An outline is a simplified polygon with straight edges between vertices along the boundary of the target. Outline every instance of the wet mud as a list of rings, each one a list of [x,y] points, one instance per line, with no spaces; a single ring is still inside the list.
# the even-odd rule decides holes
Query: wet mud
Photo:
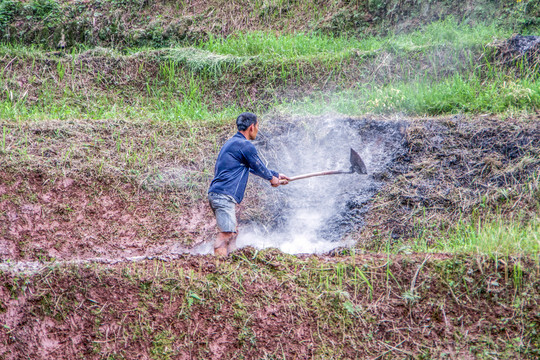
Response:
[[[26,357],[34,359],[98,359],[116,357],[130,359],[222,359],[297,358],[384,359],[425,357],[467,359],[481,357],[486,350],[497,357],[533,359],[538,345],[538,287],[532,286],[537,279],[532,260],[520,263],[513,259],[502,261],[419,254],[409,256],[365,255],[355,257],[291,257],[274,250],[259,251],[243,249],[226,262],[216,262],[213,257],[185,256],[169,263],[156,261],[134,264],[120,264],[99,268],[87,266],[50,269],[28,276],[0,273],[0,336],[0,357],[10,360]],[[523,266],[522,286],[516,289],[514,281],[516,266]],[[369,281],[354,280],[359,268]],[[520,307],[513,306],[517,294],[520,300]]]
[[[110,183],[81,178],[49,178],[39,173],[13,173],[4,171],[0,173],[0,260],[8,265],[14,261],[40,261],[46,263],[60,261],[98,259],[113,260],[170,254],[173,247],[178,244],[195,244],[213,236],[215,224],[205,203],[180,204],[176,196],[143,191],[129,183]]]

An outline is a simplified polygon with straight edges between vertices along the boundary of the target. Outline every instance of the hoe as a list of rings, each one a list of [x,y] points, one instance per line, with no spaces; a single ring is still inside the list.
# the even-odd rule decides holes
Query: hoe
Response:
[[[359,154],[351,148],[350,151],[350,160],[351,166],[350,170],[334,170],[324,171],[306,174],[291,177],[289,181],[293,181],[312,177],[321,176],[340,174],[350,174],[354,173],[363,174],[367,174],[367,170],[365,165]]]

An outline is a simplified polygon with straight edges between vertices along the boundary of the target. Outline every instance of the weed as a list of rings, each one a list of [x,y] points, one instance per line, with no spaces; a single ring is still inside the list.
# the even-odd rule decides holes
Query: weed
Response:
[[[415,304],[420,298],[420,297],[415,291],[407,290],[406,291],[402,293],[401,297],[404,299],[407,304],[407,305],[411,306]]]
[[[369,298],[372,299],[373,289],[373,287],[371,283],[368,279],[364,272],[358,267],[354,267],[354,272],[355,284],[358,284],[357,274],[360,277],[363,282],[365,282],[368,287],[368,290]]]
[[[198,303],[202,303],[204,301],[200,296],[195,293],[190,291],[186,296],[186,300],[188,308],[191,308],[194,304]]]
[[[0,144],[0,148],[2,152],[6,152],[7,146],[6,140],[7,136],[11,130],[8,130],[4,125],[2,128],[2,138]]]
[[[66,69],[63,63],[59,61],[57,64],[57,71],[59,80],[62,81],[64,77]]]
[[[162,360],[160,359],[166,360],[175,358],[178,352],[174,348],[174,344],[176,340],[176,336],[169,330],[165,330],[155,335],[152,345],[149,351],[151,358]]]
[[[513,271],[512,273],[514,286],[516,290],[516,292],[520,289],[523,283],[523,272],[521,264],[518,262],[516,262],[513,267]]]
[[[499,218],[492,221],[480,222],[476,224],[462,224],[450,233],[450,237],[443,243],[437,244],[444,247],[443,251],[488,254],[516,255],[521,254],[537,254],[540,250],[540,245],[538,241],[540,228],[536,219],[531,219],[529,222],[523,223],[519,220],[511,222],[505,219]]]
[[[0,3],[0,30],[4,31],[5,28],[22,9],[21,2],[13,0],[5,0]]]

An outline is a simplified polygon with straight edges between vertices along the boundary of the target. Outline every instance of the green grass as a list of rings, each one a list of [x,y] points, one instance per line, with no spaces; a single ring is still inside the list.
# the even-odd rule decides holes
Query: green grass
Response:
[[[259,31],[244,33],[237,33],[225,38],[210,35],[207,40],[199,42],[196,47],[202,50],[222,55],[247,56],[259,56],[272,59],[281,58],[287,59],[310,56],[316,56],[332,54],[341,54],[354,51],[368,51],[382,50],[405,51],[416,51],[422,48],[441,46],[451,47],[457,49],[468,47],[482,46],[496,39],[505,38],[511,35],[510,31],[501,29],[492,24],[488,25],[484,24],[470,26],[464,23],[458,23],[455,19],[450,17],[443,21],[431,23],[420,31],[416,31],[408,34],[392,34],[382,37],[369,37],[362,39],[347,37],[336,37],[314,33],[279,34]]]
[[[280,64],[288,71],[294,70],[300,63],[328,67],[359,56],[358,62],[364,62],[366,57],[375,56],[382,51],[402,56],[407,53],[429,57],[430,62],[440,66],[450,62],[464,62],[463,58],[454,58],[459,55],[466,57],[465,63],[473,62],[473,55],[468,51],[479,49],[495,40],[509,37],[511,32],[492,25],[481,24],[473,26],[458,22],[451,17],[445,20],[427,25],[422,31],[417,31],[407,34],[392,34],[382,37],[367,37],[362,39],[342,36],[337,37],[316,33],[279,34],[272,32],[255,31],[251,32],[239,32],[226,37],[220,37],[210,34],[207,39],[188,48],[180,47],[168,49],[167,59],[187,65],[190,70],[221,76],[224,71],[239,71],[248,64],[262,66],[264,72],[276,70],[265,66]]]
[[[500,113],[512,111],[532,111],[540,108],[540,84],[538,80],[525,78],[515,79],[501,73],[497,73],[484,80],[478,75],[456,75],[439,82],[431,83],[427,81],[405,82],[386,85],[358,84],[358,88],[329,94],[320,92],[303,99],[282,102],[276,99],[273,106],[280,111],[300,115],[319,115],[330,112],[336,112],[349,115],[401,113],[412,115],[440,115],[458,113]],[[164,87],[149,87],[149,96],[133,99],[129,104],[120,99],[115,100],[103,95],[94,97],[92,101],[80,107],[72,101],[77,95],[68,93],[59,99],[52,99],[43,103],[28,104],[24,101],[16,101],[6,100],[0,101],[0,119],[19,120],[32,119],[36,120],[49,118],[66,119],[78,118],[89,119],[143,118],[165,121],[220,121],[231,118],[245,108],[234,103],[215,107],[212,91],[206,89],[203,83],[194,78],[188,86],[180,89],[178,95],[178,85],[172,84],[170,88]],[[251,111],[264,112],[265,108],[257,107],[256,100]]]
[[[386,85],[368,84],[359,83],[357,89],[341,91],[333,94],[321,94],[296,101],[285,102],[278,107],[281,111],[302,115],[318,115],[330,112],[337,112],[349,115],[359,115],[367,113],[385,114],[398,112],[413,115],[439,115],[457,113],[500,113],[516,110],[534,110],[540,108],[540,81],[533,79],[523,78],[519,79],[510,77],[501,73],[496,73],[484,79],[478,74],[463,75],[457,74],[442,81],[431,83],[428,79],[415,82],[400,82]]]
[[[12,121],[59,119],[63,120],[76,119],[92,119],[96,120],[119,119],[151,119],[161,121],[189,123],[193,121],[203,121],[207,123],[220,123],[234,117],[245,109],[232,105],[216,109],[211,108],[211,98],[205,98],[205,92],[195,90],[191,93],[186,94],[181,98],[172,98],[159,91],[149,97],[140,97],[129,104],[121,99],[112,99],[105,95],[93,97],[91,101],[79,104],[73,102],[74,97],[68,94],[59,99],[55,99],[50,102],[28,104],[24,101],[14,101],[6,100],[0,101],[0,119]]]
[[[412,33],[362,39],[303,33],[277,35],[270,32],[237,33],[223,39],[210,35],[208,39],[189,48],[112,50],[99,48],[72,50],[69,62],[56,57],[47,75],[38,67],[50,61],[50,53],[37,47],[6,45],[0,46],[0,55],[7,59],[24,59],[33,72],[28,81],[37,83],[39,101],[29,102],[25,95],[25,89],[18,88],[20,74],[6,65],[0,79],[5,88],[0,105],[0,118],[14,120],[55,118],[62,119],[82,118],[87,119],[148,118],[166,121],[222,121],[243,110],[264,112],[273,107],[286,112],[315,115],[331,112],[353,115],[401,112],[410,115],[436,115],[458,113],[496,113],[538,109],[540,102],[540,86],[533,75],[537,69],[521,70],[526,76],[519,77],[485,63],[481,70],[476,69],[476,57],[483,53],[482,47],[494,39],[508,37],[509,33],[492,25],[468,25],[449,18]],[[97,62],[111,60],[148,66],[133,79],[107,68],[87,68],[76,58],[91,56]],[[314,84],[314,90],[306,97],[289,89],[306,82]],[[381,70],[377,63],[385,60],[380,51],[392,58]],[[254,82],[259,91],[254,95],[247,90]],[[130,83],[119,92],[114,83]],[[159,66],[157,77],[149,68]],[[85,88],[85,96],[80,95],[81,86]],[[281,96],[285,90],[294,96]],[[324,87],[330,81],[331,92]]]
[[[518,220],[510,220],[499,217],[495,219],[487,221],[479,221],[472,223],[459,223],[456,228],[450,231],[447,236],[436,240],[434,244],[426,239],[417,239],[411,250],[421,252],[434,252],[457,253],[487,255],[508,256],[526,256],[531,255],[534,257],[540,255],[540,223],[537,218],[527,222],[522,222]]]
[[[372,36],[360,39],[353,37],[327,35],[319,33],[302,33],[280,34],[269,31],[238,32],[226,37],[219,37],[210,33],[207,39],[198,42],[189,47],[174,47],[160,50],[193,51],[199,50],[210,56],[230,55],[234,57],[257,57],[261,59],[286,61],[309,57],[326,57],[334,55],[342,56],[356,51],[367,52],[386,50],[395,52],[404,51],[424,51],[430,48],[443,46],[455,49],[461,49],[471,47],[481,47],[497,39],[509,38],[513,33],[509,30],[503,29],[492,24],[476,24],[472,26],[465,23],[461,23],[450,17],[442,21],[432,23],[419,30],[405,34],[398,34],[392,33],[386,36]],[[1,43],[0,48],[0,55],[23,56],[36,56],[48,54],[51,50],[35,45],[22,45],[10,43]],[[75,56],[87,51],[94,51],[103,55],[117,56],[137,54],[151,52],[155,48],[128,48],[123,50],[102,48],[98,47],[93,49],[85,45],[81,45],[68,51],[70,55]]]

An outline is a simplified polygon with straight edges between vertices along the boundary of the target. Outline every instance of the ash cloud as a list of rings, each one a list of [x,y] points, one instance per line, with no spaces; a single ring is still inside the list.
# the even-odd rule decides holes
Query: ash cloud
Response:
[[[293,121],[273,120],[265,123],[256,145],[262,158],[269,167],[291,176],[318,171],[350,168],[349,153],[351,147],[360,154],[368,169],[368,175],[350,174],[324,176],[294,181],[288,185],[273,189],[262,186],[264,203],[263,213],[271,215],[265,220],[249,221],[241,225],[237,242],[239,248],[249,246],[261,249],[275,247],[286,253],[325,253],[339,247],[352,245],[348,235],[363,225],[364,214],[369,210],[369,202],[388,178],[392,176],[389,168],[396,158],[405,153],[404,131],[407,123],[396,119],[385,121],[326,116],[321,118],[305,118]]]

